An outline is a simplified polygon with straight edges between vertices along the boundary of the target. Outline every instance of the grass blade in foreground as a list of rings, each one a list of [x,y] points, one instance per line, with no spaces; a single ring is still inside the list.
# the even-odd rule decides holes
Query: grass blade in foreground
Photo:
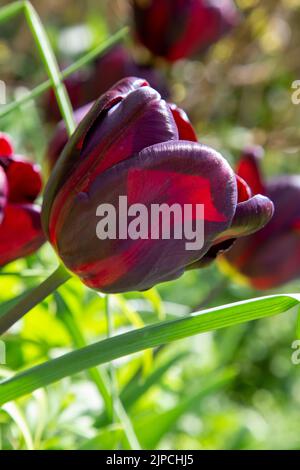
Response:
[[[87,369],[133,353],[201,333],[275,315],[286,312],[291,309],[300,305],[300,295],[292,294],[288,295],[278,295],[252,299],[207,310],[174,321],[162,322],[120,335],[101,341],[35,367],[21,373],[10,379],[3,381],[0,385],[0,405],[32,392],[38,388],[43,387],[61,379]]]

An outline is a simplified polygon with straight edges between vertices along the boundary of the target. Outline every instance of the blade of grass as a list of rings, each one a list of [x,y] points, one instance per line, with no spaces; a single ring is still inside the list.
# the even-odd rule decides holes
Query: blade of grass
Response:
[[[44,27],[36,11],[30,2],[25,1],[24,4],[24,11],[26,19],[37,46],[38,50],[55,92],[57,102],[68,131],[69,135],[73,133],[76,127],[76,126],[73,116],[73,112],[69,97],[65,87],[61,79],[61,74],[54,54]]]
[[[26,450],[34,450],[34,445],[31,433],[29,427],[27,423],[24,415],[20,408],[14,403],[8,403],[3,406],[3,410],[8,414],[15,423],[17,426],[24,440],[25,446],[26,446]]]
[[[222,328],[283,313],[299,305],[300,301],[300,296],[296,294],[263,297],[240,302],[202,311],[202,312],[177,320],[159,323],[107,339],[70,353],[20,373],[14,377],[0,383],[0,405],[29,393],[39,388],[50,384],[68,376],[127,355],[141,351],[148,348],[152,348],[197,334]]]

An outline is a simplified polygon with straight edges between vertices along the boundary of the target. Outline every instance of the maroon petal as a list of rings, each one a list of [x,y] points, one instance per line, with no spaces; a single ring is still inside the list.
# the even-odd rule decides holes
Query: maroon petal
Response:
[[[44,243],[45,239],[41,228],[40,215],[40,207],[32,205],[8,204],[5,210],[5,215],[1,225],[0,226],[0,267],[18,258],[24,257],[34,252]]]
[[[234,244],[233,251],[239,242],[235,242],[237,238],[244,237],[259,231],[272,219],[274,211],[274,206],[272,201],[266,197],[260,195],[256,195],[248,200],[238,204],[236,210],[231,227],[224,232],[219,234],[212,247],[208,251],[203,258],[189,267],[189,269],[196,269],[204,267],[214,261],[216,257],[229,250]]]
[[[169,104],[172,113],[176,124],[178,129],[179,137],[180,140],[186,140],[196,142],[198,142],[197,136],[187,115],[182,109],[178,107],[174,104]]]
[[[0,157],[3,157],[1,156],[7,157],[13,154],[13,147],[10,139],[8,135],[3,133],[0,133]]]
[[[8,189],[7,179],[4,170],[0,167],[0,225],[2,221],[4,214],[4,210],[6,206],[7,201]]]
[[[286,230],[291,230],[295,223],[299,222],[300,216],[300,204],[297,202],[300,201],[300,175],[282,175],[267,182],[267,187],[266,191],[269,198],[274,202],[275,208],[275,215],[271,222],[266,228],[270,232],[269,235],[273,234],[274,235]]]
[[[236,175],[237,184],[238,190],[238,202],[242,202],[246,201],[252,196],[252,192],[250,188],[246,182],[240,176]]]
[[[300,216],[300,205],[294,203],[300,199],[300,179],[299,175],[290,175],[274,178],[267,185],[267,194],[273,202],[275,207],[274,215],[272,219],[263,229],[252,235],[239,239],[225,256],[226,260],[239,272],[246,277],[251,285],[259,289],[267,289],[279,286],[300,276],[300,235],[297,226]]]
[[[150,0],[146,2],[138,0],[133,1],[135,24],[138,38],[153,54],[161,56],[170,61],[174,61],[204,51],[238,23],[239,19],[238,13],[233,0]]]
[[[197,260],[206,253],[219,232],[223,232],[230,226],[236,205],[237,192],[235,176],[228,164],[217,152],[199,144],[187,142],[168,142],[152,146],[142,151],[139,155],[121,163],[101,174],[94,180],[87,193],[78,192],[74,198],[58,233],[56,233],[58,253],[68,268],[77,274],[89,286],[107,292],[117,292],[146,289],[159,282],[176,278],[182,273],[186,266]],[[119,239],[99,240],[96,235],[96,227],[99,220],[96,216],[96,209],[100,204],[109,203],[118,209],[119,195],[127,195],[129,205],[142,202],[151,213],[152,204],[180,204],[181,209],[186,204],[204,204],[204,247],[198,250],[186,250],[187,239],[183,236],[181,240],[173,239],[152,239],[148,228],[149,238],[145,240]],[[182,225],[182,219],[174,218],[173,223]]]
[[[29,161],[23,157],[15,155],[6,160],[5,164],[6,174],[8,182],[9,192],[9,201],[12,202],[22,203],[33,202],[40,193],[42,188],[42,180],[39,165],[36,164]]]
[[[263,156],[264,152],[261,147],[255,146],[257,147],[251,147],[245,150],[242,155],[239,162],[236,173],[249,185],[251,189],[253,194],[265,194],[265,187],[261,173],[260,168],[260,161]]]
[[[189,2],[190,9],[186,19],[185,27],[181,34],[169,49],[168,58],[172,62],[185,57],[191,56],[197,53],[205,52],[211,45],[215,43],[225,34],[238,24],[239,20],[239,14],[232,0],[196,0]]]
[[[131,92],[125,99],[120,101],[105,112],[106,119],[101,114],[98,119],[94,120],[92,125],[84,137],[79,156],[72,156],[73,160],[77,161],[77,165],[71,177],[66,182],[55,200],[53,217],[51,223],[53,227],[57,224],[58,217],[64,219],[64,213],[68,211],[68,202],[72,198],[72,194],[79,190],[86,191],[94,179],[101,173],[120,162],[129,158],[147,146],[160,142],[178,139],[178,133],[173,116],[167,104],[156,91],[147,86],[143,86]],[[93,114],[97,103],[83,121],[84,122]],[[122,88],[122,81],[115,89]],[[55,245],[55,238],[50,239]]]
[[[86,137],[96,120],[100,122],[102,118],[104,119],[109,110],[123,99],[131,92],[143,86],[148,86],[147,81],[133,77],[129,77],[120,81],[112,88],[95,102],[91,109],[77,127],[73,135],[64,148],[58,163],[53,170],[45,190],[45,197],[43,203],[43,217],[45,230],[48,232],[48,221],[53,200],[60,189],[69,178],[74,171],[75,175],[72,179],[76,178],[76,170],[78,170],[81,150]],[[87,167],[83,167],[83,173],[88,173],[91,166],[89,161]]]
[[[241,238],[226,255],[226,259],[237,271],[243,275],[255,289],[263,290],[275,288],[300,277],[300,234],[294,231],[278,233],[274,238],[270,238],[266,241],[255,235],[249,237]]]
[[[132,92],[123,100],[110,109],[105,120],[96,120],[85,139],[82,149],[81,158],[97,161],[97,173],[109,168],[119,162],[128,158],[149,145],[166,141],[178,139],[178,132],[172,115],[167,104],[156,91],[149,87],[144,86]],[[102,156],[105,149],[105,160]]]
[[[274,212],[274,204],[269,198],[260,195],[256,195],[247,201],[242,202],[238,204],[236,210],[231,227],[218,237],[217,242],[229,239],[247,236],[260,230],[272,219]]]

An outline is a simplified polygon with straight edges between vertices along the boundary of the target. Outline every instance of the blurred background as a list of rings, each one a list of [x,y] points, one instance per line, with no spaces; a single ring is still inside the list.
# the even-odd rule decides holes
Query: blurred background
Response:
[[[114,362],[116,386],[143,449],[300,449],[300,366],[291,364],[292,343],[296,338],[296,316],[292,313],[184,340],[155,351],[148,351]],[[267,177],[284,173],[300,173],[300,106],[292,103],[292,83],[300,77],[300,0],[237,0],[236,4],[243,15],[239,26],[194,60],[185,59],[168,66],[161,58],[155,59],[128,34],[123,43],[133,59],[145,71],[150,65],[157,69],[162,93],[186,111],[197,132],[199,141],[218,149],[233,165],[246,145],[261,145],[265,148],[264,172]],[[50,386],[0,410],[0,446],[4,449],[115,449],[125,447],[122,425],[106,422],[103,403],[95,384],[86,372]],[[88,344],[106,335],[103,298],[83,287],[79,281],[73,280],[34,310],[6,336],[7,366],[0,367],[0,376],[6,377],[14,372],[57,356],[74,348],[67,326],[68,310],[77,317]],[[170,319],[187,314],[194,310],[263,295],[226,277],[215,264],[203,270],[188,272],[177,281],[166,283],[148,292],[114,296],[111,300],[116,333],[166,318]],[[64,68],[124,26],[133,24],[130,2],[126,0],[37,0],[32,2],[43,20],[59,62]],[[25,20],[20,17],[0,26],[0,77],[7,85],[8,102],[18,98],[47,78]],[[18,152],[28,156],[42,165],[46,182],[48,170],[44,160],[49,142],[55,130],[55,117],[49,113],[51,97],[47,94],[0,118],[0,131],[11,134]],[[49,246],[44,246],[36,255],[13,263],[0,271],[0,301],[9,299],[34,285],[56,266],[56,258]],[[299,292],[300,279],[292,283],[264,293]],[[96,86],[100,83],[106,68],[100,66]],[[81,71],[88,76],[95,65],[91,64]],[[11,3],[1,0],[1,6]]]

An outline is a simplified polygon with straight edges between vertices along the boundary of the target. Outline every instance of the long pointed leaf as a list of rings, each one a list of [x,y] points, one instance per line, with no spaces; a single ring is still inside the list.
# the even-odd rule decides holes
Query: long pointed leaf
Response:
[[[206,310],[185,318],[167,322],[162,322],[110,338],[67,354],[18,374],[14,377],[5,381],[0,384],[0,405],[29,393],[37,389],[84,370],[145,349],[154,347],[197,334],[222,328],[245,322],[275,315],[285,312],[300,304],[300,296],[296,294],[278,295],[249,300]]]

